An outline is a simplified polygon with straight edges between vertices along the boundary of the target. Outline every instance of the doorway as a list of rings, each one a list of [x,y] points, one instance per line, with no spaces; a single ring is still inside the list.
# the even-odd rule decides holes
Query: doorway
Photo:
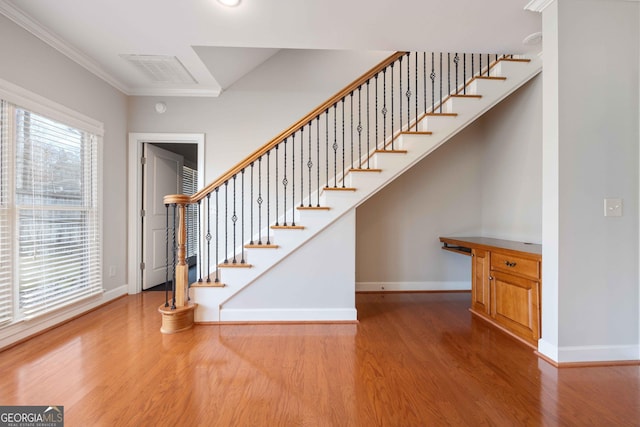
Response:
[[[129,221],[128,256],[129,264],[128,268],[129,294],[136,293],[160,284],[164,284],[166,279],[166,249],[167,211],[162,200],[165,194],[179,194],[197,189],[204,184],[204,134],[151,134],[131,133],[129,137],[129,192],[128,205]],[[197,214],[192,207],[191,235],[197,236],[198,222],[193,220]],[[197,240],[191,240],[191,253],[197,246]],[[169,231],[172,235],[173,224],[170,213]],[[194,263],[196,258],[193,252],[189,260]]]

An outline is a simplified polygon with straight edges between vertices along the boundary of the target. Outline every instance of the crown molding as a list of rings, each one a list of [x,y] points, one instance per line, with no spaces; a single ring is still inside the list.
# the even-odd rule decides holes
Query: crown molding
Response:
[[[545,8],[551,4],[554,0],[532,0],[523,8],[526,10],[537,12],[541,13]]]
[[[125,94],[129,92],[128,87],[120,81],[105,71],[95,62],[77,49],[69,45],[58,36],[46,28],[34,19],[30,17],[12,4],[4,0],[0,0],[0,13],[15,23],[69,58],[95,75]]]
[[[222,90],[218,88],[151,88],[140,87],[136,88],[132,88],[127,95],[134,96],[154,96],[177,97],[219,97],[222,92]]]

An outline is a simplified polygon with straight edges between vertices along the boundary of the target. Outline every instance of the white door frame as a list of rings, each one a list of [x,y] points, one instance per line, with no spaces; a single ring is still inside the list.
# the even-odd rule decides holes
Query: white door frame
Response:
[[[129,294],[135,294],[141,292],[142,284],[140,269],[141,257],[141,241],[142,227],[140,214],[142,207],[142,167],[141,162],[143,143],[174,143],[197,144],[198,162],[198,182],[200,186],[204,186],[204,151],[205,135],[201,133],[129,133],[128,142],[128,206],[127,211],[128,223],[127,256],[128,264],[127,273]]]

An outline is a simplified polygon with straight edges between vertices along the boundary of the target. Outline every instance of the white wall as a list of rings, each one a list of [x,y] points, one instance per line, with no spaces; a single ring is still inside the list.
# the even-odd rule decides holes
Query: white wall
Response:
[[[129,132],[204,132],[206,136],[205,158],[206,162],[205,181],[210,182],[246,157],[253,151],[292,125],[331,96],[388,56],[390,52],[367,52],[287,50],[283,49],[239,80],[217,98],[175,98],[131,97],[129,103]],[[167,112],[162,115],[155,113],[154,106],[159,100],[167,103]]]
[[[557,145],[553,146],[553,136],[548,150],[557,152],[557,158],[545,165],[545,174],[555,175],[554,160],[557,165],[557,194],[549,193],[551,197],[557,197],[558,215],[558,235],[542,242],[557,246],[559,263],[556,284],[550,280],[542,285],[557,293],[558,320],[555,326],[545,317],[543,300],[543,341],[547,330],[557,328],[557,360],[561,362],[591,360],[640,359],[638,340],[639,299],[638,268],[638,183],[639,101],[638,97],[640,37],[639,6],[637,2],[590,0],[584,1],[564,0],[557,3],[557,18],[554,9],[543,13],[543,20],[556,19],[558,62],[544,70],[558,80],[558,93],[544,94],[556,99],[558,115]],[[603,200],[607,197],[623,198],[625,216],[617,218],[603,217]],[[547,343],[552,353],[554,343]]]
[[[225,321],[246,320],[356,320],[355,297],[355,211],[346,214],[250,285],[235,295],[221,307],[221,319]]]
[[[2,57],[0,64],[0,78],[103,123],[105,131],[103,142],[103,230],[110,230],[103,234],[103,280],[107,298],[119,295],[126,291],[126,176],[120,172],[126,168],[126,132],[127,110],[126,97],[120,92],[4,17],[0,14],[0,50]],[[65,313],[77,314],[78,310],[61,310],[49,318],[63,318]],[[28,325],[32,334],[37,328],[40,321],[33,321]],[[116,273],[112,277],[108,274],[110,267],[114,267]],[[9,328],[4,328],[3,335],[10,333]]]
[[[470,260],[465,257],[441,250],[438,236],[451,236],[478,235],[539,243],[541,239],[541,154],[541,77],[533,79],[361,206],[357,209],[357,282],[386,284],[385,289],[458,289],[463,281],[470,287]]]

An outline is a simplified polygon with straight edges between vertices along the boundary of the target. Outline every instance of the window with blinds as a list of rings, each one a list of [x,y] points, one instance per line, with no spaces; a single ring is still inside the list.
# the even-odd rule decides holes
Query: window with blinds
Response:
[[[98,142],[99,136],[48,118],[7,102],[2,103],[2,158],[0,220],[2,239],[0,246],[0,292],[4,301],[4,293],[12,297],[6,299],[14,304],[5,307],[0,301],[0,307],[5,313],[0,316],[6,322],[33,318],[102,292],[100,249],[100,220],[98,199]],[[9,285],[3,285],[5,278]]]
[[[187,206],[186,211],[187,240],[186,245],[186,257],[188,258],[195,257],[198,252],[198,231],[199,227],[198,220],[198,205],[192,204]],[[182,193],[186,195],[192,195],[196,193],[198,189],[197,174],[197,170],[191,168],[187,166],[183,166],[183,181]]]

